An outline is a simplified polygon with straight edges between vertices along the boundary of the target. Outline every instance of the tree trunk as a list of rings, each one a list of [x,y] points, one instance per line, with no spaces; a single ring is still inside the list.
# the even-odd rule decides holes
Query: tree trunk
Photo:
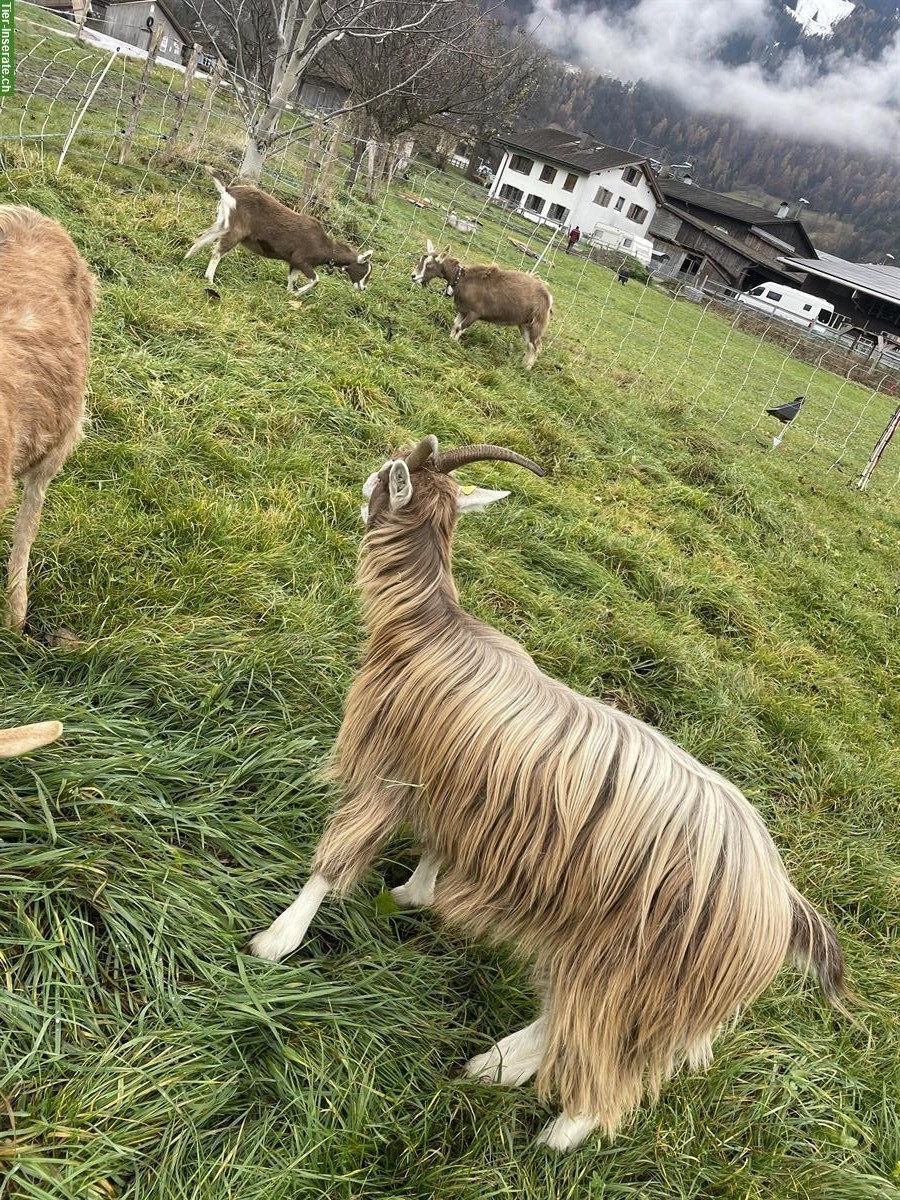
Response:
[[[192,93],[193,81],[202,47],[196,42],[192,48],[185,70],[182,90],[176,103],[176,108],[172,125],[168,135],[165,149],[161,157],[161,163],[168,163],[173,156],[180,130]]]
[[[141,112],[163,34],[163,27],[161,23],[154,28],[151,35],[146,59],[140,81],[132,98],[132,110],[124,133],[123,140],[118,159],[118,165],[123,165],[127,160],[138,125]]]
[[[369,142],[369,155],[366,197],[371,203],[377,199],[380,184],[390,160],[390,145],[380,145],[376,142]]]
[[[205,136],[212,108],[218,88],[221,83],[225,69],[224,60],[219,59],[208,85],[208,89],[199,116],[186,152],[186,157],[192,160],[196,158],[199,152]]]
[[[302,189],[304,198],[308,201],[312,198],[316,174],[319,168],[319,154],[323,128],[321,120],[316,117],[312,126],[307,151],[303,185]]]
[[[327,204],[331,197],[335,171],[340,155],[340,151],[349,114],[343,113],[338,115],[332,128],[332,134],[325,153],[325,160],[323,170],[319,180],[318,195],[321,203]]]
[[[366,143],[363,138],[358,136],[355,140],[353,153],[347,175],[344,184],[344,190],[347,195],[351,194],[358,178],[366,148]]]

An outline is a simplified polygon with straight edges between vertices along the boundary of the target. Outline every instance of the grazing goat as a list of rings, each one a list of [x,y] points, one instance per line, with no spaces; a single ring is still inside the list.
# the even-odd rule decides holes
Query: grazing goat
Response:
[[[450,245],[440,254],[429,239],[425,254],[420,258],[412,275],[413,282],[424,287],[435,277],[446,281],[445,295],[453,297],[457,313],[450,336],[458,341],[466,329],[479,320],[506,325],[517,325],[522,333],[526,349],[524,367],[530,371],[535,362],[548,326],[553,302],[552,295],[541,280],[524,272],[480,264],[464,266],[456,259],[449,257]]]
[[[201,233],[184,257],[189,258],[205,245],[215,243],[205,275],[209,283],[213,283],[218,263],[225,254],[240,244],[257,255],[286,262],[289,266],[287,285],[288,294],[301,295],[311,290],[320,281],[315,267],[327,266],[345,271],[358,291],[364,289],[372,269],[370,258],[372,251],[359,253],[344,243],[333,240],[317,218],[294,212],[267,193],[255,187],[244,185],[227,187],[218,171],[209,171],[220,196],[216,224]],[[296,289],[295,282],[301,272],[310,282]]]
[[[708,1063],[717,1029],[763,991],[787,958],[814,973],[837,1008],[847,996],[842,955],[833,928],[793,887],[761,817],[737,788],[642,721],[574,691],[544,674],[517,643],[462,610],[451,571],[451,546],[458,512],[481,509],[509,493],[458,487],[450,473],[472,462],[497,458],[543,473],[534,463],[505,448],[480,444],[442,453],[431,436],[369,477],[364,487],[366,532],[358,573],[368,634],[364,662],[350,690],[328,775],[342,786],[343,798],[316,850],[310,878],[292,905],[250,943],[253,954],[278,961],[299,946],[321,901],[332,889],[344,894],[356,883],[390,833],[408,822],[424,851],[409,881],[392,892],[400,907],[432,903],[446,920],[473,933],[508,941],[532,960],[543,1009],[537,1019],[466,1064],[475,1079],[517,1086],[536,1074],[538,1092],[561,1102],[561,1114],[545,1128],[539,1140],[556,1149],[572,1149],[598,1126],[611,1136],[647,1090],[653,1096],[683,1060],[693,1068]]]
[[[90,338],[96,298],[95,280],[66,231],[56,222],[28,207],[0,206],[0,280],[4,296],[0,337],[0,513],[11,503],[17,479],[22,481],[22,497],[12,533],[5,623],[12,628],[22,628],[27,611],[27,580],[30,552],[38,531],[46,490],[82,433]]]
[[[0,758],[9,758],[18,756],[45,745],[55,740],[61,735],[63,727],[58,721],[48,721],[30,725],[0,730]]]

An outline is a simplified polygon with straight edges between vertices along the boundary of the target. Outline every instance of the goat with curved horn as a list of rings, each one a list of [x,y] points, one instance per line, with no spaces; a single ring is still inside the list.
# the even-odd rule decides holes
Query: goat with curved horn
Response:
[[[708,1063],[720,1027],[760,994],[786,961],[814,974],[837,1009],[849,998],[841,949],[834,928],[793,885],[762,818],[734,785],[634,716],[576,692],[544,674],[520,645],[462,609],[450,566],[456,515],[481,510],[509,493],[460,486],[448,472],[475,461],[509,461],[542,475],[536,463],[500,446],[474,445],[441,453],[431,436],[385,463],[364,485],[366,531],[358,571],[368,635],[365,660],[351,687],[328,773],[344,795],[315,852],[311,876],[291,906],[251,942],[252,953],[277,961],[298,947],[325,895],[352,889],[396,827],[409,823],[424,851],[415,872],[392,896],[401,907],[435,904],[443,919],[471,933],[506,940],[534,964],[542,1003],[535,1020],[468,1062],[470,1078],[519,1086],[535,1076],[539,1096],[555,1099],[561,1110],[538,1139],[556,1150],[571,1150],[598,1127],[611,1137],[646,1092],[653,1096],[683,1061],[696,1070]]]

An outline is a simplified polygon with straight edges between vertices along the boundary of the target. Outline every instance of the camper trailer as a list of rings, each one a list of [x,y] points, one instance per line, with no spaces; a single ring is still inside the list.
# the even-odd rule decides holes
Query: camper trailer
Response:
[[[836,315],[833,305],[818,297],[797,289],[773,282],[766,282],[736,296],[739,302],[785,320],[811,328],[818,326],[834,327],[842,319]]]

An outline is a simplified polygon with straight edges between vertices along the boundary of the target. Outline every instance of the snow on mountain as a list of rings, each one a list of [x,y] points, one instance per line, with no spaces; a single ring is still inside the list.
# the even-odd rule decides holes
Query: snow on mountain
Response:
[[[804,33],[808,36],[830,37],[834,31],[834,27],[854,11],[855,5],[849,0],[797,0],[794,8],[786,7],[787,11],[800,25]]]

